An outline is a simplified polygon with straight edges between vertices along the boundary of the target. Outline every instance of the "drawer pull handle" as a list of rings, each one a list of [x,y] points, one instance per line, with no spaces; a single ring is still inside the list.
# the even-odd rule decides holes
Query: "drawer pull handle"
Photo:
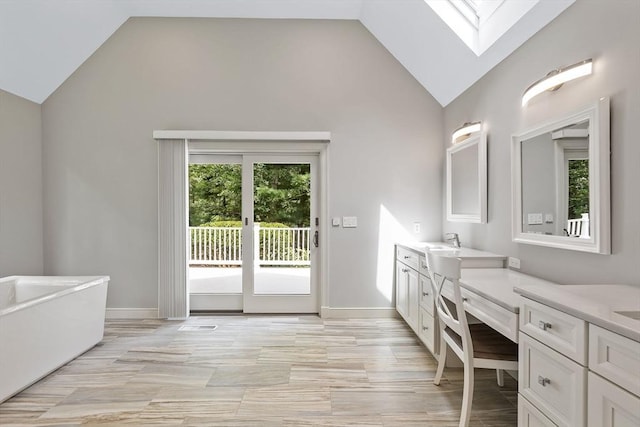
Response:
[[[422,268],[427,269],[428,268],[426,264],[423,263],[422,266]]]
[[[426,296],[425,297],[429,295],[429,294],[430,293],[426,292],[421,293],[424,295],[422,296]]]
[[[403,267],[402,271],[403,273],[407,273],[410,271],[408,269],[404,269]]]
[[[464,302],[468,302],[469,299],[466,297],[462,297],[462,301]]]
[[[429,327],[425,326],[422,327],[423,331],[425,331],[429,329]]]
[[[405,255],[404,258],[405,259],[409,259],[412,257],[410,256]]]
[[[539,376],[538,377],[538,382],[541,386],[545,387],[546,385],[550,384],[551,380],[545,377]]]
[[[551,329],[552,327],[551,323],[546,322],[541,320],[540,322],[539,320],[539,328],[546,331],[547,329]]]

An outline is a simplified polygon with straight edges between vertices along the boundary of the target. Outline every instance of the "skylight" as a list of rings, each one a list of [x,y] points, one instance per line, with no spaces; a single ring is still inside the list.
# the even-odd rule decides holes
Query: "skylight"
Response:
[[[424,0],[471,50],[478,56],[483,53],[501,37],[532,8],[537,4],[540,0]]]
[[[477,1],[469,0],[449,0],[452,6],[454,6],[458,11],[471,25],[477,29],[479,28],[479,23],[480,19],[478,11],[478,6]]]

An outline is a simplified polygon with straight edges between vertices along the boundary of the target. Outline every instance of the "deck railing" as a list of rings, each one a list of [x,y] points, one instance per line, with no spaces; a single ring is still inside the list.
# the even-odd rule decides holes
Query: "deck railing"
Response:
[[[310,264],[310,228],[306,227],[290,228],[261,228],[259,223],[254,225],[254,241],[260,242],[254,248],[254,260],[257,265],[302,266]],[[242,265],[242,227],[189,227],[190,241],[189,265],[214,265],[218,266],[227,265]]]
[[[577,237],[586,239],[590,238],[590,232],[589,213],[582,213],[581,218],[575,219],[569,219],[567,222],[567,235],[571,237]]]

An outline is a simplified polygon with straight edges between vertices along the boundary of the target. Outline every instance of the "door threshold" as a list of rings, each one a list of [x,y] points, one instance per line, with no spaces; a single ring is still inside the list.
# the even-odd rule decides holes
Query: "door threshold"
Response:
[[[218,316],[225,315],[243,315],[242,310],[191,310],[189,315],[193,317],[196,316],[210,316],[214,315]]]

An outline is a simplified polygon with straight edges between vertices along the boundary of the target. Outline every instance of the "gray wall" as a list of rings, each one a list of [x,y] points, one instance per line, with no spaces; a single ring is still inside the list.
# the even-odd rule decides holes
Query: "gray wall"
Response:
[[[11,275],[40,275],[43,271],[42,233],[43,229],[42,204],[42,168],[41,145],[41,110],[40,105],[0,90],[0,277]]]
[[[638,141],[638,118],[640,114],[640,52],[637,42],[640,38],[640,2],[633,0],[600,1],[579,0],[562,14],[496,67],[445,109],[444,133],[449,134],[465,121],[482,120],[488,130],[489,203],[488,224],[484,225],[443,222],[443,231],[458,231],[464,244],[521,258],[521,271],[563,283],[626,283],[640,285],[640,220],[640,194],[638,190],[640,179],[640,145]],[[598,255],[512,243],[511,238],[510,135],[558,115],[570,112],[595,101],[602,96],[611,96],[611,175],[612,255]],[[571,64],[587,58],[594,58],[594,75],[568,84],[556,92],[539,95],[526,107],[521,107],[521,96],[526,87],[556,67]]]
[[[109,274],[112,278],[108,298],[108,307],[157,307],[157,143],[151,138],[152,130],[169,129],[307,131],[331,131],[329,205],[330,216],[359,216],[358,229],[330,229],[330,307],[388,307],[392,276],[393,239],[381,237],[388,229],[381,226],[381,212],[388,212],[407,231],[415,220],[423,222],[419,239],[440,239],[442,222],[441,209],[443,147],[442,140],[443,109],[357,21],[328,21],[140,18],[129,20],[43,104],[45,251],[45,271],[50,274]]]
[[[554,143],[549,132],[522,142],[522,215],[523,233],[542,233],[553,234],[556,227],[555,221],[557,221],[559,216],[556,210],[556,180]],[[528,214],[542,214],[543,224],[528,224]],[[545,214],[553,214],[554,223],[545,223]]]
[[[451,178],[452,214],[478,215],[480,210],[480,202],[478,194],[479,183],[478,182],[479,164],[478,159],[480,154],[478,144],[473,144],[450,154],[451,158]]]

